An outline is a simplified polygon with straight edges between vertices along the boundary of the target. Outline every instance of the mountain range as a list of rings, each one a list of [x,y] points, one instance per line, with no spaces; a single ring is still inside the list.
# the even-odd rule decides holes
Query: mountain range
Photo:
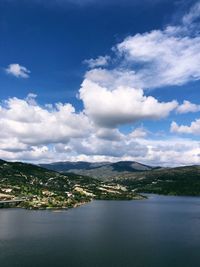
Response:
[[[133,190],[139,193],[152,193],[172,195],[200,195],[200,166],[185,166],[172,168],[168,168],[154,167],[142,164],[137,162],[131,161],[119,161],[121,162],[112,163],[106,162],[100,163],[78,162],[61,162],[49,164],[42,164],[42,166],[49,169],[58,171],[64,173],[72,172],[81,175],[86,175],[102,181],[107,181],[116,182],[129,188],[129,190]]]
[[[72,162],[66,161],[68,162],[58,162],[47,164],[40,164],[40,166],[48,169],[64,173],[73,173],[81,175],[89,176],[100,180],[110,180],[117,177],[135,172],[152,171],[150,170],[158,169],[158,167],[154,167],[146,165],[133,161],[121,161],[113,163],[109,162],[83,162],[85,161]]]

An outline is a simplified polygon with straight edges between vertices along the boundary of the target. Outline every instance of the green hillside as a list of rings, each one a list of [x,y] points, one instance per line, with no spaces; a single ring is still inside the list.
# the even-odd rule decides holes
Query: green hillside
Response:
[[[119,177],[116,181],[121,184],[130,187],[128,188],[137,192],[154,193],[158,194],[175,195],[187,195],[200,196],[200,166],[186,166],[184,167],[170,168],[166,168],[139,173],[130,175],[126,175]]]
[[[67,173],[69,174],[66,175],[40,167],[31,164],[27,164],[19,162],[8,162],[0,160],[0,200],[20,199],[24,199],[20,206],[31,208],[64,208],[73,207],[89,201],[92,199],[132,199],[140,197],[123,187],[113,183],[104,183],[89,177]]]

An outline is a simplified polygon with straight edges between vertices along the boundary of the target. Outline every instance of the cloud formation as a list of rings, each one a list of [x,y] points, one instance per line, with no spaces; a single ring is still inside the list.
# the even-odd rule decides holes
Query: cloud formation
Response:
[[[84,107],[80,113],[69,103],[59,103],[42,105],[37,104],[36,94],[29,94],[25,99],[11,98],[0,104],[0,158],[11,160],[45,161],[44,162],[67,160],[110,161],[125,160],[135,160],[148,164],[168,166],[200,163],[200,142],[184,138],[159,137],[142,127],[137,127],[135,123],[147,120],[159,120],[167,117],[172,112],[181,114],[200,111],[200,106],[186,100],[179,106],[177,101],[172,99],[165,102],[145,93],[145,89],[184,84],[188,82],[200,79],[200,38],[197,31],[197,22],[199,6],[195,6],[183,17],[180,25],[166,27],[162,30],[155,30],[130,36],[116,46],[114,61],[108,56],[100,56],[95,59],[84,60],[91,69],[85,73],[79,92],[79,97]],[[200,119],[192,122],[190,126],[182,125],[172,122],[171,127],[171,133],[200,134]],[[18,64],[10,64],[6,70],[7,73],[19,78],[28,78],[30,73],[28,69]],[[132,132],[121,132],[119,125],[131,124]]]
[[[164,30],[153,30],[153,31],[128,37],[121,43],[117,45],[116,51],[120,53],[132,68],[137,65],[135,69],[134,77],[136,86],[144,88],[155,88],[159,87],[184,84],[190,81],[199,80],[200,78],[200,36],[191,36],[183,34],[181,27],[171,27],[173,26],[165,28]]]
[[[143,144],[148,132],[142,128],[137,128],[131,133],[126,134],[122,133],[112,124],[113,128],[108,128],[94,124],[93,120],[83,112],[77,113],[72,105],[68,103],[64,104],[59,103],[52,105],[41,106],[37,103],[35,94],[29,94],[27,99],[11,98],[3,102],[0,106],[0,158],[11,160],[23,160],[37,162],[41,160],[47,162],[58,160],[76,160],[80,159],[95,160],[104,160],[131,159],[140,160],[148,157],[151,146]],[[154,99],[149,99],[143,96],[143,92],[139,90],[133,90],[128,88],[131,97],[133,93],[135,99],[141,102],[141,97],[145,101],[158,105],[157,109],[159,109],[159,103]],[[123,90],[119,89],[116,93],[117,97],[111,105],[111,109],[118,99],[118,94],[122,94],[120,98],[126,97],[126,88],[125,91],[125,96],[123,96]],[[165,108],[165,104],[161,104],[161,109]],[[165,112],[168,112],[168,104]],[[125,123],[123,118],[121,122]],[[119,112],[123,112],[120,108]],[[125,117],[127,116],[125,111]],[[130,104],[132,103],[132,98]]]
[[[1,129],[0,136],[0,157],[9,160],[24,160],[34,162],[47,162],[65,160],[109,161],[126,160],[134,160],[143,162],[147,164],[169,166],[183,164],[199,163],[200,142],[188,139],[180,139],[154,140],[148,137],[148,132],[143,128],[136,128],[130,133],[122,133],[116,128],[107,128],[94,125],[92,120],[86,116],[83,112],[77,113],[73,107],[69,104],[60,104],[41,106],[37,103],[35,94],[30,94],[26,99],[11,98],[4,102],[0,106],[0,125]]]
[[[183,25],[185,25],[185,26],[190,28],[191,30],[191,26],[193,29],[196,25],[193,24],[200,23],[196,20],[199,18],[200,14],[200,1],[198,1],[190,8],[189,12],[188,12],[183,16],[182,21]]]
[[[16,63],[14,64],[7,65],[9,66],[6,68],[6,72],[9,74],[14,76],[18,78],[28,78],[30,73],[30,72],[27,68]]]
[[[0,107],[0,126],[1,130],[0,135],[0,139],[7,139],[15,137],[18,138],[19,142],[28,145],[34,145],[55,143],[62,142],[64,143],[69,141],[70,138],[84,137],[90,129],[88,118],[82,113],[75,113],[75,110],[71,104],[64,104],[58,103],[53,106],[41,107],[36,103],[35,98],[31,98],[31,94],[27,99],[11,98],[4,102]]]
[[[148,135],[148,131],[145,129],[141,127],[139,128],[137,128],[132,131],[129,135],[130,138],[136,138],[134,139],[140,138],[144,138]]]
[[[87,64],[89,67],[90,68],[100,67],[108,65],[110,58],[109,56],[100,56],[95,59],[92,59],[94,58],[84,60],[83,64],[84,63]]]
[[[122,86],[119,84],[117,88],[111,89],[108,87],[102,86],[90,80],[85,79],[82,84],[80,91],[80,99],[84,102],[85,113],[98,125],[102,127],[114,128],[122,124],[132,123],[136,122],[140,120],[151,119],[155,120],[167,117],[171,111],[175,109],[178,104],[176,101],[166,102],[160,102],[152,96],[144,96],[143,89],[137,89],[126,86]]]
[[[171,127],[170,129],[172,133],[185,134],[187,134],[200,135],[200,119],[196,119],[195,121],[191,122],[190,126],[184,125],[179,125],[175,122],[174,121],[171,123]]]
[[[200,105],[195,104],[190,102],[190,101],[185,100],[183,103],[184,104],[179,105],[177,108],[177,113],[182,114],[192,112],[196,112],[200,111]]]

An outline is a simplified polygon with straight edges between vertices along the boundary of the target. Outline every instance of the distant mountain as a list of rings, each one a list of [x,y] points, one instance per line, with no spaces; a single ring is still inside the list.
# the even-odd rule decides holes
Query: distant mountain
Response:
[[[110,163],[106,162],[101,162],[93,163],[81,161],[75,162],[65,161],[67,162],[58,162],[47,164],[41,164],[38,166],[44,167],[51,170],[62,172],[69,172],[72,170],[89,170],[101,167],[106,165]]]
[[[155,167],[148,166],[137,162],[131,161],[120,161],[115,163],[107,162],[98,162],[94,163],[81,161],[75,162],[70,162],[66,161],[68,162],[57,162],[49,164],[41,164],[39,165],[50,170],[52,170],[64,173],[74,173],[76,174],[89,176],[95,178],[102,180],[109,180],[119,176],[120,175],[129,173],[145,171],[149,171],[155,169]]]

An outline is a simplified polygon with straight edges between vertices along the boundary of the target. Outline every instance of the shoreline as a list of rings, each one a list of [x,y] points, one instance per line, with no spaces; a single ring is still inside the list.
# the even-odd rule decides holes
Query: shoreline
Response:
[[[100,201],[128,201],[143,200],[148,199],[148,197],[143,195],[138,195],[130,199],[96,199],[91,199],[88,201],[80,202],[76,203],[72,206],[50,207],[36,207],[32,206],[28,207],[23,206],[23,203],[21,206],[21,204],[17,206],[10,206],[2,207],[1,209],[17,208],[21,209],[32,210],[36,210],[34,211],[40,210],[55,211],[53,212],[60,211],[65,211],[70,209],[77,208],[81,206],[91,202],[95,200]]]

